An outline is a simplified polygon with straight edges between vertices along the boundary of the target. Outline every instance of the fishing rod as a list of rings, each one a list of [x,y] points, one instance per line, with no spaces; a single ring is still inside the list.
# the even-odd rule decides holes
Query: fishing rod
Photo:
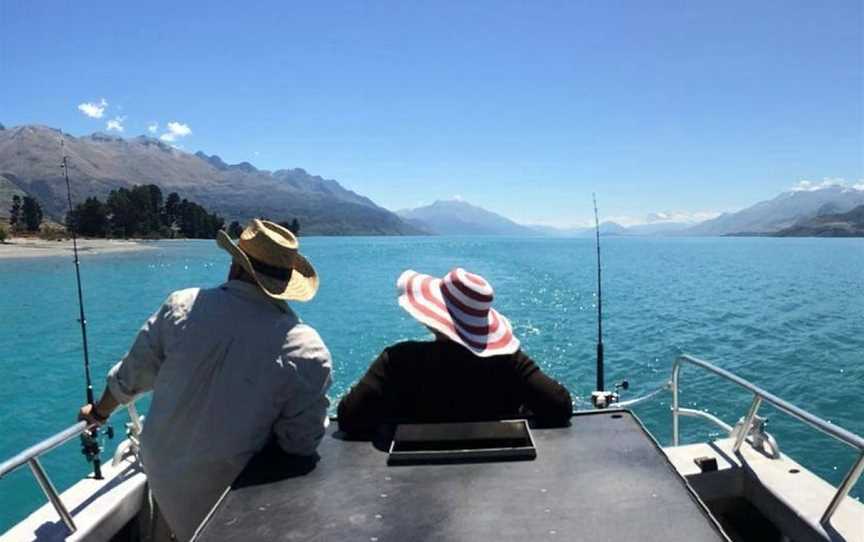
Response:
[[[599,217],[596,198],[596,194],[592,194],[594,208],[595,223],[597,266],[597,329],[596,360],[596,391],[601,392],[605,391],[604,358],[604,347],[602,337],[602,293],[601,270],[600,243]]]
[[[629,382],[624,380],[614,385],[614,391],[605,391],[605,368],[602,323],[602,278],[600,243],[600,227],[596,196],[592,193],[595,221],[595,226],[597,277],[597,333],[596,356],[596,389],[592,394],[592,402],[595,408],[606,408],[619,401],[619,390],[629,390]]]
[[[89,352],[88,347],[87,332],[80,272],[80,264],[78,252],[75,220],[71,194],[71,186],[68,173],[68,167],[64,141],[61,136],[61,143],[62,163],[60,167],[63,169],[66,186],[70,220],[69,227],[73,243],[73,250],[79,308],[79,317],[83,346],[84,368],[86,388],[86,402],[95,409],[95,403],[90,371]],[[97,440],[98,428],[86,431],[82,435],[82,452],[94,466],[94,479],[102,479],[100,453],[100,447]]]

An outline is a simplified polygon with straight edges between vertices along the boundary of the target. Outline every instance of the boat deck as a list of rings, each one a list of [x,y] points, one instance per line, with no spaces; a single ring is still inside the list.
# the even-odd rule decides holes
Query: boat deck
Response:
[[[690,542],[727,540],[713,519],[635,416],[628,411],[610,411],[576,414],[568,428],[532,430],[538,456],[534,460],[400,466],[387,466],[387,454],[375,448],[371,442],[343,440],[332,424],[319,449],[321,460],[313,469],[298,462],[290,466],[283,458],[253,462],[218,503],[194,539],[200,542],[265,540],[354,540],[375,542],[417,540],[456,541],[595,540]]]

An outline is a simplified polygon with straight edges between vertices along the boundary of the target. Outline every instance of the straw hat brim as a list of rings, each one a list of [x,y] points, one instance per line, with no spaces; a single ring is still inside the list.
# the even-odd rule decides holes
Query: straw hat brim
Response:
[[[282,300],[308,301],[314,297],[319,287],[319,278],[312,264],[298,252],[294,255],[291,277],[289,281],[283,281],[258,272],[254,269],[249,258],[231,239],[224,231],[220,230],[217,234],[217,245],[228,252],[232,257],[249,275],[253,277],[261,289],[271,298]]]
[[[409,269],[403,273],[397,282],[397,289],[400,294],[398,298],[399,305],[418,322],[442,334],[454,342],[460,344],[479,357],[487,357],[512,354],[520,349],[520,342],[513,333],[511,324],[507,318],[493,308],[489,308],[488,323],[491,330],[500,326],[501,333],[478,336],[463,328],[453,316],[445,310],[441,310],[441,305],[447,305],[440,295],[441,279],[418,273]],[[421,282],[426,282],[427,288],[420,286]]]

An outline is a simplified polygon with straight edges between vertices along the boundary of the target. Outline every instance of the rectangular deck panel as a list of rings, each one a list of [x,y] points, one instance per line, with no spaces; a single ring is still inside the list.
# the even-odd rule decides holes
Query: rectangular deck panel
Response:
[[[537,457],[527,420],[517,420],[463,423],[417,424],[403,424],[398,426],[389,449],[388,465],[393,466],[398,465],[477,461],[529,460]]]
[[[247,470],[217,505],[195,539],[201,542],[270,540],[275,541],[484,541],[599,540],[684,542],[723,541],[725,536],[637,419],[627,411],[608,411],[575,415],[569,428],[532,430],[537,452],[536,460],[431,465],[387,466],[387,454],[375,448],[371,442],[342,440],[331,426],[319,449],[321,459],[316,468],[305,474],[268,482],[265,470],[284,470],[285,465],[258,464]]]

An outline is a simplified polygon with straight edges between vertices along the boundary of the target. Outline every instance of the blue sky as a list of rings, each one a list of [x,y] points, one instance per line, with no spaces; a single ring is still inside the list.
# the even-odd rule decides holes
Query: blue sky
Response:
[[[8,125],[43,123],[77,135],[106,130],[108,121],[118,121],[125,137],[146,133],[150,122],[185,150],[217,154],[230,162],[249,161],[261,168],[299,167],[333,179],[389,208],[411,207],[456,195],[521,221],[569,225],[590,218],[590,193],[596,190],[604,216],[637,219],[654,212],[730,211],[773,196],[805,180],[842,179],[854,184],[864,176],[864,36],[861,1],[659,2],[358,2],[326,4],[277,2],[44,2],[0,0],[0,122]]]

